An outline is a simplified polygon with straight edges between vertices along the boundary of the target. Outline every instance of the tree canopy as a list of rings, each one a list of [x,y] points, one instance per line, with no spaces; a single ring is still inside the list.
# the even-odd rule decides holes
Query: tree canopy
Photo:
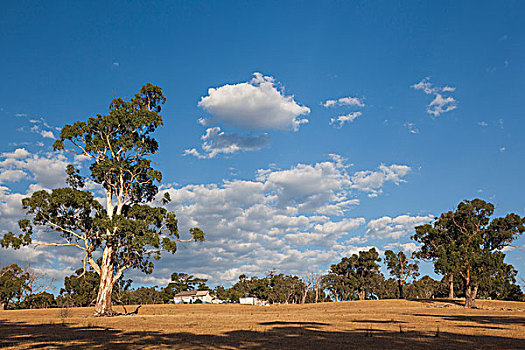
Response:
[[[495,206],[480,199],[475,199],[471,201],[467,200],[460,203],[455,211],[451,211],[444,213],[432,223],[416,227],[416,234],[412,237],[423,245],[417,255],[423,258],[433,260],[435,265],[436,272],[458,276],[463,280],[464,284],[466,300],[465,307],[473,307],[479,286],[491,276],[496,276],[504,266],[503,262],[504,254],[500,251],[507,246],[525,230],[524,221],[519,215],[512,213],[491,220]]]
[[[354,254],[350,257],[343,257],[340,263],[332,265],[329,274],[325,276],[324,281],[325,285],[336,300],[350,300],[356,297],[360,300],[373,297],[373,290],[380,280],[384,278],[379,271],[380,266],[378,264],[381,260],[377,251],[374,247],[367,251],[361,251],[357,254]]]

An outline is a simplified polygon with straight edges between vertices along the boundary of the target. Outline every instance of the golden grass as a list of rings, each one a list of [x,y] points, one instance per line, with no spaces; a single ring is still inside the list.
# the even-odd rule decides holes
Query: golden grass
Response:
[[[93,308],[72,308],[67,318],[57,309],[0,311],[0,348],[27,349],[37,348],[50,349],[74,348],[81,349],[158,349],[162,348],[179,349],[291,349],[384,349],[391,348],[430,349],[512,349],[525,348],[525,310],[525,304],[513,302],[479,301],[480,309],[467,310],[456,304],[446,308],[433,307],[446,301],[418,301],[382,300],[297,305],[251,306],[235,305],[146,305],[141,308],[138,315],[103,318],[90,318]]]

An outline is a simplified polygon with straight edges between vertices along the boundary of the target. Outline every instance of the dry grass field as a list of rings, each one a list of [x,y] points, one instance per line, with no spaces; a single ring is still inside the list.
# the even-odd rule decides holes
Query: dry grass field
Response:
[[[72,308],[67,315],[57,309],[0,311],[0,348],[27,349],[61,349],[65,348],[88,349],[276,349],[372,349],[402,348],[407,349],[525,349],[525,304],[512,302],[478,301],[479,309],[466,310],[454,303],[444,307],[446,301],[410,301],[386,300],[382,301],[372,301],[295,305],[255,306],[233,305],[144,305],[138,315],[107,318],[94,318],[89,316],[93,310],[89,308]]]

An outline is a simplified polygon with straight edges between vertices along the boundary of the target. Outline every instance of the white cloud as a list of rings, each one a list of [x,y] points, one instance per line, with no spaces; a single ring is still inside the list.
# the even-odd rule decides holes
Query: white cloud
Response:
[[[382,188],[385,182],[390,181],[397,185],[405,180],[402,178],[407,175],[411,168],[405,165],[394,165],[388,166],[381,164],[378,171],[360,171],[355,173],[351,179],[353,183],[351,187],[362,191],[369,192],[369,197],[376,197],[383,192]]]
[[[488,125],[488,123],[484,121],[479,121],[477,124],[482,127],[487,127]]]
[[[337,106],[352,106],[363,107],[365,106],[364,102],[360,99],[356,97],[343,97],[336,100],[331,99],[327,100],[323,103],[321,103],[325,108]]]
[[[232,154],[241,151],[254,151],[259,150],[271,142],[271,138],[267,133],[257,136],[244,136],[233,133],[226,133],[221,131],[220,127],[213,127],[207,129],[205,134],[201,138],[203,142],[202,146],[203,154],[195,149],[196,148],[184,150],[184,155],[192,155],[202,159],[209,158],[207,159],[213,158],[220,154]]]
[[[53,133],[54,132],[52,132],[48,130],[41,130],[40,133],[41,136],[45,138],[48,138],[55,139],[55,137]]]
[[[409,132],[409,133],[413,134],[417,134],[419,133],[419,129],[417,128],[415,123],[411,122],[406,122],[404,123],[405,129],[406,127]]]
[[[499,150],[501,152],[505,152],[506,151],[506,147],[500,147]]]
[[[370,220],[367,225],[368,226],[367,235],[381,239],[388,238],[398,239],[411,233],[414,229],[417,226],[431,222],[434,218],[434,215],[418,216],[401,215],[394,218],[386,216],[374,220]]]
[[[264,76],[260,73],[254,73],[254,77],[251,81],[232,85],[227,84],[217,88],[209,88],[207,96],[202,97],[198,105],[213,115],[213,121],[222,122],[234,126],[246,129],[291,129],[297,131],[300,125],[308,122],[308,119],[301,117],[310,113],[310,108],[299,105],[294,99],[294,95],[286,96],[283,90],[278,90],[273,77]]]
[[[29,156],[30,154],[26,149],[22,148],[18,148],[13,152],[5,152],[0,155],[1,158],[18,159],[25,158]]]
[[[163,187],[161,192],[168,191],[172,199],[169,207],[177,213],[181,232],[192,226],[198,226],[206,232],[206,243],[187,245],[189,249],[182,249],[174,256],[165,255],[161,260],[161,266],[177,266],[176,270],[213,276],[211,283],[232,283],[242,273],[261,276],[271,269],[286,273],[304,274],[308,270],[321,270],[350,253],[369,248],[354,246],[366,243],[366,239],[359,232],[366,223],[364,218],[348,216],[349,209],[360,203],[357,198],[352,198],[352,176],[344,159],[334,154],[330,160],[313,164],[298,164],[288,169],[260,169],[252,181],[238,180],[226,181],[221,184],[191,185],[180,187]],[[383,181],[401,181],[402,172],[393,167],[382,166]],[[199,257],[198,267],[192,262],[194,255]],[[153,276],[161,278],[163,274],[156,270]],[[379,191],[381,186],[375,183],[374,190]]]
[[[36,181],[38,186],[44,188],[53,188],[61,186],[65,183],[65,168],[69,163],[65,156],[57,153],[39,154],[30,154],[27,150],[20,148],[12,152],[8,152],[0,154],[0,169],[1,173],[7,173],[11,177],[11,181],[16,181],[21,179],[26,176],[25,174],[29,173],[31,178]],[[7,181],[9,179],[3,178]]]
[[[457,104],[456,100],[452,97],[448,97],[444,98],[440,93],[436,93],[435,97],[427,107],[427,113],[431,114],[435,117],[439,116],[440,114],[448,112],[453,110],[457,108]]]
[[[448,94],[454,92],[456,88],[447,85],[443,87],[436,87],[430,82],[430,78],[426,77],[418,83],[410,86],[412,88],[416,90],[420,90],[429,95],[434,95],[434,99],[427,106],[427,113],[435,117],[447,112],[451,111],[457,108],[457,101],[451,96],[444,96],[444,94]]]
[[[384,250],[388,250],[388,249],[396,251],[401,250],[407,253],[411,253],[419,249],[419,248],[416,244],[412,242],[406,243],[400,243],[394,242],[396,243],[391,243],[384,246]]]
[[[357,118],[363,114],[360,112],[353,112],[346,115],[343,115],[335,117],[330,119],[330,125],[335,125],[337,128],[341,128],[344,124],[348,122],[352,122]],[[337,125],[334,124],[338,123],[337,124]]]
[[[364,246],[368,240],[364,235],[365,218],[349,216],[350,210],[360,203],[354,189],[370,191],[367,187],[352,189],[354,173],[350,172],[351,167],[344,158],[338,155],[330,155],[330,159],[312,164],[298,164],[286,169],[260,169],[252,180],[230,180],[218,184],[172,185],[162,187],[158,198],[168,191],[172,199],[168,207],[177,213],[181,233],[187,232],[188,228],[198,226],[206,232],[206,241],[202,243],[185,243],[180,245],[176,255],[165,254],[150,277],[131,270],[125,275],[139,283],[165,285],[170,274],[176,271],[186,272],[210,277],[210,283],[232,283],[242,273],[261,276],[271,269],[277,269],[281,272],[302,275],[308,270],[323,271],[342,257],[370,247]],[[32,154],[24,149],[3,153],[0,168],[24,171],[33,182],[24,193],[15,193],[5,186],[0,186],[0,226],[3,231],[16,230],[16,220],[22,217],[21,199],[37,189],[52,186],[54,181],[63,183],[66,158],[60,154]],[[78,252],[60,248],[40,249],[31,249],[31,256],[24,257],[36,263],[42,271],[61,279],[81,265],[80,259],[75,263]],[[373,191],[381,191],[381,185],[389,181],[399,183],[404,175],[396,166],[383,166],[377,171],[383,175],[382,183],[373,184]],[[9,250],[9,259],[14,262],[22,261],[17,252]]]
[[[18,169],[12,170],[13,169],[8,169],[0,172],[0,183],[12,182],[16,182],[26,177],[28,175],[23,171]]]

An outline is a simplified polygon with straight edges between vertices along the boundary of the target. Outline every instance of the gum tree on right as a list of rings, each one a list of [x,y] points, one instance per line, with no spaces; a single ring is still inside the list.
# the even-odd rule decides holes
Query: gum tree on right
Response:
[[[503,262],[504,254],[501,250],[507,246],[525,230],[525,219],[514,213],[510,213],[505,216],[491,219],[494,211],[494,205],[479,199],[461,201],[456,210],[444,213],[432,223],[416,227],[416,233],[412,238],[423,245],[417,253],[419,258],[434,261],[436,272],[445,271],[464,280],[465,296],[465,307],[470,308],[475,306],[475,300],[480,283],[489,278],[498,276],[505,266]]]

